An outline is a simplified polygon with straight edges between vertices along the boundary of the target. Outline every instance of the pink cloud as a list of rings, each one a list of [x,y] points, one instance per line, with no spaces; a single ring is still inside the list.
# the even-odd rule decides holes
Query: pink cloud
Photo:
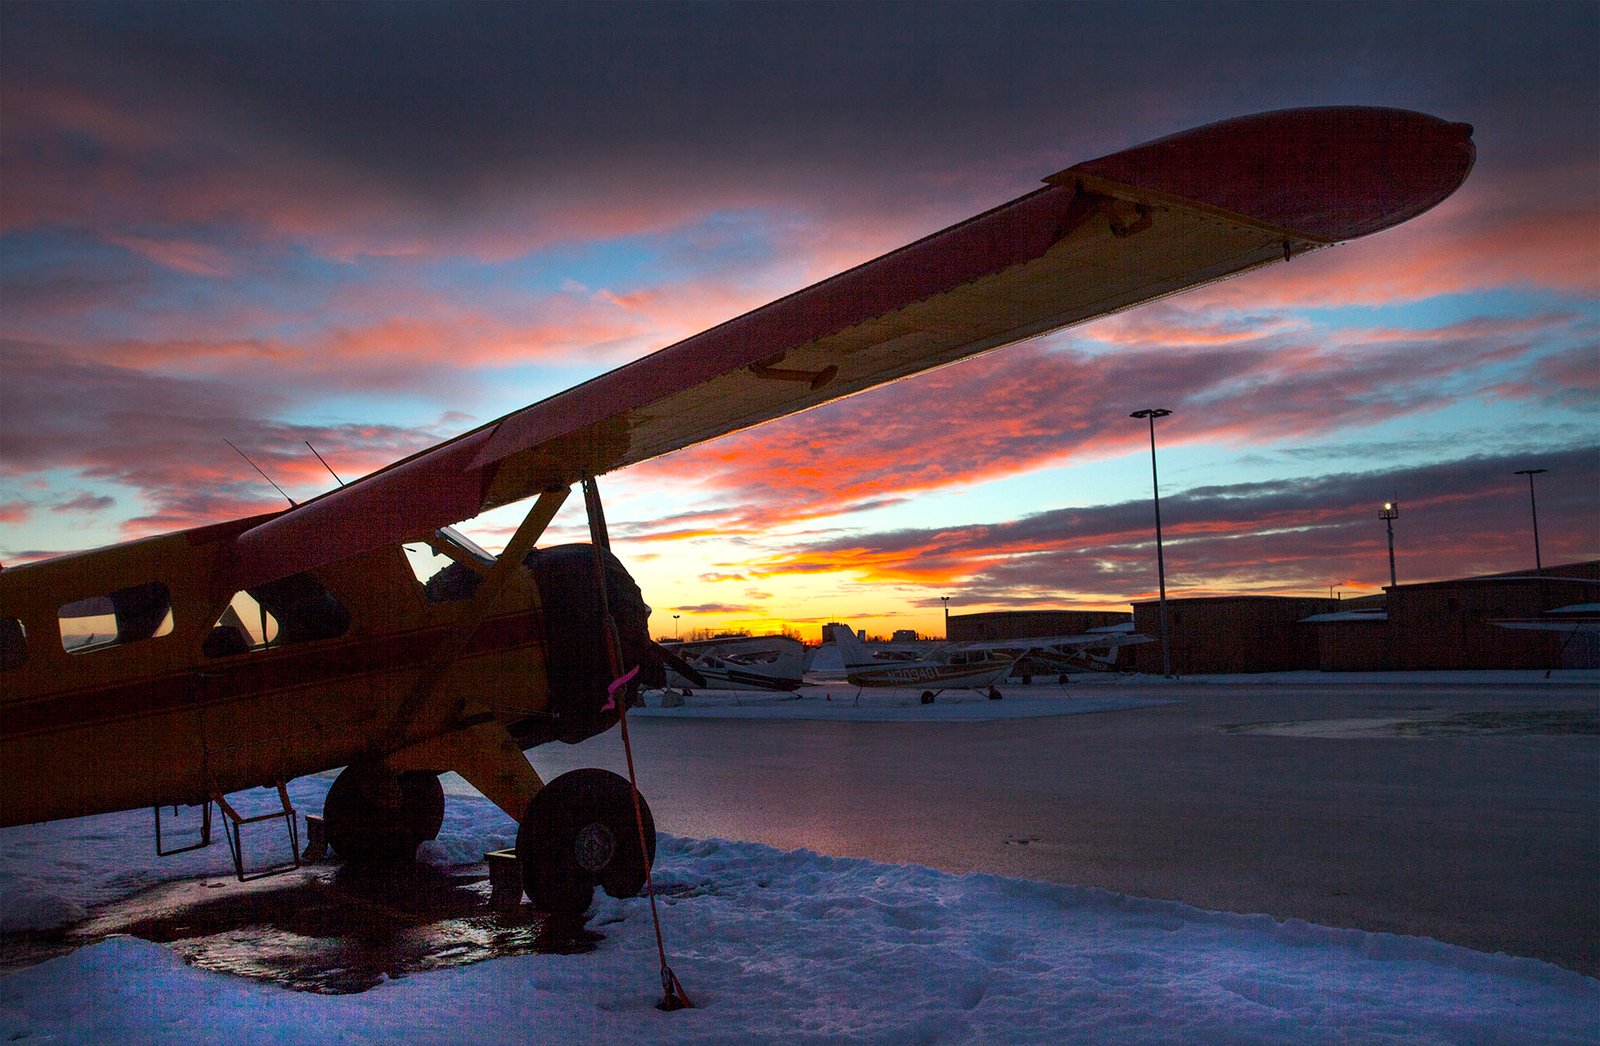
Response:
[[[1141,446],[1146,433],[1126,420],[1127,410],[1149,401],[1179,410],[1184,421],[1165,430],[1166,442],[1251,444],[1314,437],[1455,403],[1463,395],[1516,394],[1495,366],[1527,369],[1519,361],[1528,351],[1525,333],[1560,327],[1563,318],[1470,321],[1422,331],[1369,329],[1316,335],[1296,331],[1219,348],[1203,333],[1197,346],[1183,340],[1185,322],[1168,311],[1145,321],[1134,345],[1112,354],[1036,347],[1009,350],[639,466],[655,482],[688,483],[737,507],[721,526],[760,533],[779,523],[856,509],[864,503],[1024,472],[1070,459],[1080,461],[1124,454]],[[1156,335],[1170,321],[1169,337]]]
[[[1394,472],[1355,474],[1193,491],[1163,498],[1169,595],[1318,594],[1334,587],[1349,594],[1376,591],[1388,582],[1386,536],[1377,516],[1373,491],[1393,482],[1406,492],[1397,526],[1397,570],[1402,583],[1530,567],[1533,551],[1527,503],[1511,474],[1519,458],[1469,458]],[[837,574],[867,583],[912,583],[959,593],[962,604],[1007,607],[1124,602],[1155,597],[1153,526],[1148,503],[1137,502],[1046,512],[1003,523],[861,534],[807,542],[748,566],[753,577],[796,573]],[[1541,494],[1541,532],[1548,566],[1600,556],[1600,535],[1592,520],[1600,454],[1590,447],[1545,459],[1551,470]]]
[[[123,233],[107,235],[107,241],[139,254],[158,264],[192,275],[207,277],[226,277],[232,275],[237,267],[232,257],[224,251],[212,245],[166,238],[144,236]]]

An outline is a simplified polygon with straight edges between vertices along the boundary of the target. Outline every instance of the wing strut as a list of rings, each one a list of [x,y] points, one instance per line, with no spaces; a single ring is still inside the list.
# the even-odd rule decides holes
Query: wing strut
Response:
[[[628,699],[625,689],[640,667],[636,665],[624,675],[621,663],[620,641],[608,605],[604,555],[609,549],[609,540],[596,479],[588,476],[582,483],[589,525],[601,619],[606,630],[605,646],[610,674],[614,681],[611,685],[611,700],[617,705],[619,728],[624,747],[638,835],[646,874],[646,881],[660,960],[660,976],[664,994],[657,1007],[666,1011],[693,1007],[668,962],[653,885],[653,871],[644,827],[626,716]]]
[[[456,628],[444,641],[407,696],[399,705],[384,738],[377,747],[378,752],[389,752],[400,745],[416,714],[431,694],[440,677],[456,661],[498,599],[506,583],[547,527],[569,494],[571,488],[561,488],[541,494],[502,552],[481,582]]]

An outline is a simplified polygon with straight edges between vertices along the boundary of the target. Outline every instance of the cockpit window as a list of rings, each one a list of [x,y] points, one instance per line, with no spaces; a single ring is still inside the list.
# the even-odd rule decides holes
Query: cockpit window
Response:
[[[261,585],[235,594],[203,643],[203,652],[210,657],[226,657],[279,646],[337,637],[348,631],[350,614],[325,587],[308,573],[301,573]]]
[[[63,648],[72,653],[84,653],[168,635],[174,628],[169,589],[163,582],[154,581],[117,590],[106,595],[78,600],[60,607],[59,618]]]
[[[482,577],[495,562],[495,557],[459,532],[447,526],[436,531],[433,539],[425,544],[412,544],[403,546],[407,559],[429,603],[442,603],[468,599],[476,592]]]
[[[477,561],[486,569],[495,563],[496,557],[482,548],[465,535],[451,527],[444,527],[435,532],[437,540],[465,553]]]
[[[27,661],[26,638],[26,631],[20,620],[13,618],[0,618],[0,670],[7,670],[21,667]]]

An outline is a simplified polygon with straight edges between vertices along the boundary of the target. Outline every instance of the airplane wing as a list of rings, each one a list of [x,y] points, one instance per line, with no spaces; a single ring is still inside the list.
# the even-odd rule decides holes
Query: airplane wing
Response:
[[[1010,639],[966,641],[949,644],[948,649],[955,651],[974,652],[1015,651],[1019,656],[1038,651],[1114,648],[1153,641],[1152,637],[1130,630],[1103,631],[1044,637],[1023,637]]]
[[[237,587],[340,560],[381,544],[409,540],[490,509],[1002,346],[1401,223],[1442,201],[1463,181],[1475,158],[1471,127],[1404,110],[1338,107],[1278,111],[1233,119],[1174,135],[1059,171],[1033,192],[518,411],[251,527],[237,537],[230,572]]]

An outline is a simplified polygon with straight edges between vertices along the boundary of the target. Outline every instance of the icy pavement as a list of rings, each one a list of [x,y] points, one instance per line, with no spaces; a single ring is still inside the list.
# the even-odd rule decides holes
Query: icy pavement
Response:
[[[0,1037],[9,1041],[310,1043],[330,1042],[511,1043],[534,1039],[623,1042],[1134,1042],[1593,1043],[1600,1034],[1600,982],[1536,960],[1488,955],[1422,938],[1334,929],[1259,915],[1232,915],[1082,888],[781,850],[754,844],[664,836],[656,879],[671,962],[696,1008],[674,1013],[659,1012],[656,948],[646,900],[597,897],[588,927],[604,937],[588,954],[517,956],[393,978],[359,994],[319,995],[193,968],[167,947],[117,936],[0,977]],[[147,811],[0,832],[0,876],[8,929],[41,924],[150,885],[157,876],[217,875],[226,866],[216,849],[133,871],[148,845]],[[455,796],[441,841],[425,846],[424,859],[443,868],[467,862],[507,841],[506,818],[481,799]],[[295,802],[314,809],[327,780],[297,781]]]
[[[663,707],[664,692],[648,692],[645,706],[629,714],[640,717],[683,718],[820,720],[850,722],[927,722],[960,723],[1096,713],[1166,703],[1171,697],[1154,698],[1092,686],[1048,684],[1002,687],[1000,700],[991,700],[983,693],[970,690],[944,690],[929,703],[923,703],[920,688],[859,688],[843,682],[806,685],[795,693],[695,690],[678,707]]]

